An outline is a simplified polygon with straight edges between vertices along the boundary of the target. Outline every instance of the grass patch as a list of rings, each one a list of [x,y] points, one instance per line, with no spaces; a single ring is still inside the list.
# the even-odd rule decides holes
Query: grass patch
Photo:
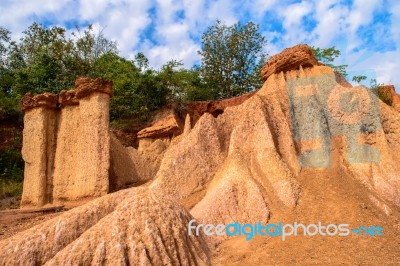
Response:
[[[0,180],[0,199],[4,199],[4,198],[21,196],[22,194],[23,181],[16,181]]]

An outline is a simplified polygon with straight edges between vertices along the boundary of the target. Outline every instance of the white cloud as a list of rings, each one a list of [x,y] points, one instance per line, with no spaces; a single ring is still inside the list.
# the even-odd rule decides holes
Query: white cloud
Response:
[[[313,6],[311,2],[306,1],[302,1],[302,2],[297,3],[284,7],[282,7],[282,11],[281,12],[284,19],[284,20],[283,24],[286,29],[290,29],[292,27],[301,26],[303,18],[312,12]]]
[[[400,2],[395,0],[375,0],[367,1],[355,0],[350,3],[339,0],[304,0],[299,2],[270,0],[248,0],[240,2],[228,0],[63,0],[56,1],[47,0],[23,0],[19,1],[3,0],[0,12],[0,25],[12,30],[14,38],[21,36],[21,32],[33,22],[37,20],[55,25],[64,25],[68,22],[92,23],[96,31],[105,28],[103,32],[107,38],[117,41],[122,55],[131,58],[134,52],[143,51],[155,68],[172,59],[182,60],[187,68],[199,61],[200,39],[202,34],[217,18],[230,25],[239,20],[243,22],[253,21],[261,25],[268,40],[276,40],[267,47],[271,55],[289,46],[304,42],[324,48],[335,45],[342,49],[344,63],[348,63],[351,70],[372,69],[376,72],[379,82],[400,84],[400,78],[397,74],[400,67],[399,55],[400,47]],[[369,27],[375,43],[379,43],[385,40],[387,45],[391,38],[396,51],[380,52],[374,51],[359,34],[360,27]],[[392,15],[378,25],[370,25],[376,13],[385,9]],[[306,19],[315,21],[315,28],[310,30],[310,25],[303,25]],[[365,56],[364,51],[369,51],[371,55]],[[280,24],[283,28],[285,33],[280,32]],[[355,53],[354,48],[363,49]],[[388,37],[388,31],[392,36]]]
[[[71,0],[50,1],[42,0],[32,1],[28,0],[16,1],[12,1],[2,1],[1,5],[0,16],[0,25],[12,31],[14,37],[17,38],[21,36],[22,31],[26,29],[35,19],[46,17],[53,19],[55,24],[62,21],[70,14],[69,10],[65,8],[69,5],[73,5]]]
[[[262,19],[263,15],[268,11],[272,10],[278,5],[278,1],[276,0],[247,0],[246,3],[247,8],[256,19]]]
[[[315,18],[317,22],[316,27],[312,33],[314,40],[315,45],[321,47],[326,47],[330,46],[336,37],[342,33],[345,19],[348,15],[348,8],[339,4],[334,0],[330,1],[318,1],[316,7],[316,11]]]
[[[383,4],[381,0],[370,0],[366,1],[360,0],[355,0],[348,18],[349,28],[353,34],[360,26],[361,26],[369,24],[373,18],[373,13]]]
[[[295,3],[290,5],[282,6],[276,8],[278,14],[282,20],[282,25],[286,33],[282,35],[280,39],[281,46],[287,47],[295,45],[301,42],[308,42],[310,35],[306,32],[304,23],[303,23],[305,19],[313,16],[313,3],[309,1],[301,1],[303,2]]]
[[[154,30],[153,35],[156,43],[151,43],[150,40],[138,45],[138,50],[141,50],[149,59],[153,67],[159,67],[172,59],[182,61],[187,67],[191,67],[194,62],[197,61],[197,50],[199,50],[199,46],[192,40],[190,35],[192,27],[196,27],[195,21],[189,19],[188,14],[195,11],[189,8],[189,12],[187,14],[184,4],[179,0],[167,0],[163,1],[158,1],[156,11],[154,15],[157,19],[153,21]],[[197,2],[198,6],[201,3]]]
[[[89,1],[81,1],[79,7],[80,20],[92,22],[103,27],[105,36],[119,43],[118,47],[122,55],[132,58],[133,56],[133,48],[138,45],[140,40],[139,38],[141,31],[145,29],[151,22],[151,18],[148,11],[152,6],[153,2],[144,0],[128,1],[122,1],[102,0],[98,1],[91,0]]]
[[[235,13],[241,11],[236,9],[235,8],[235,3],[238,3],[237,2],[229,0],[218,0],[216,1],[210,1],[209,7],[207,11],[207,13],[203,14],[207,18],[212,21],[219,19],[221,20],[228,25],[231,25],[237,22],[239,17]]]
[[[390,15],[391,25],[391,33],[393,37],[393,38],[396,42],[398,48],[400,45],[400,26],[399,28],[400,22],[400,1],[393,0],[395,1],[391,1],[388,7],[388,10],[390,10],[391,16]]]
[[[98,18],[100,14],[102,14],[105,12],[109,2],[108,0],[87,0],[79,2],[79,12],[80,18],[87,20],[92,20]]]

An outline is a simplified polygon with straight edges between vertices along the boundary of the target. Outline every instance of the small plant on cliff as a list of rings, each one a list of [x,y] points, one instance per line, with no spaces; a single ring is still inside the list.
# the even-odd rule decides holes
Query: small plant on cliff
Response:
[[[312,46],[311,48],[314,54],[318,61],[323,63],[332,68],[339,73],[345,77],[348,75],[345,69],[349,66],[347,65],[333,65],[334,60],[340,56],[340,50],[336,49],[336,47],[334,46],[327,48],[321,48]]]
[[[370,88],[379,98],[381,100],[385,103],[390,106],[392,106],[393,103],[392,100],[387,93],[383,90],[379,90],[379,86],[380,87],[385,85],[382,83],[377,83],[376,79],[371,79],[370,82]]]
[[[390,98],[386,92],[379,90],[378,91],[378,95],[379,99],[380,99],[385,103],[390,106],[392,106],[392,99],[390,99]]]

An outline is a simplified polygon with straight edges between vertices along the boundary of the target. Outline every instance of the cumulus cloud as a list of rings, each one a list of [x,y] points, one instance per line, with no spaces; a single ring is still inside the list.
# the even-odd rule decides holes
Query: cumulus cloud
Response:
[[[313,4],[308,1],[301,1],[303,2],[296,3],[283,7],[281,7],[279,12],[283,20],[283,26],[286,32],[283,36],[283,38],[285,45],[290,46],[297,44],[299,39],[306,41],[308,34],[305,29],[304,19],[309,16],[312,16],[313,8]]]
[[[400,84],[400,78],[397,74],[400,64],[400,28],[400,2],[395,0],[375,0],[367,1],[355,0],[351,1],[331,0],[322,1],[312,0],[293,1],[289,0],[246,0],[241,2],[228,0],[68,0],[53,1],[49,0],[24,0],[18,1],[4,0],[0,12],[0,25],[10,29],[17,38],[34,20],[49,25],[62,25],[70,27],[74,23],[82,25],[92,23],[98,31],[102,29],[105,36],[118,42],[120,51],[123,56],[133,58],[135,52],[142,51],[147,56],[154,67],[158,67],[172,59],[182,60],[186,67],[190,67],[200,59],[197,52],[200,48],[202,34],[217,18],[228,24],[232,24],[238,21],[253,21],[261,25],[263,32],[270,44],[267,48],[271,55],[285,48],[303,42],[320,47],[336,46],[341,49],[343,56],[337,63],[349,63],[349,71],[354,73],[363,69],[374,72],[379,82]],[[377,18],[377,14],[384,12],[383,19]]]
[[[0,25],[12,31],[15,36],[19,37],[21,34],[32,22],[45,19],[55,21],[52,23],[56,24],[67,18],[70,14],[69,9],[64,8],[73,2],[69,0],[52,1],[42,0],[33,1],[27,0],[15,1],[9,0],[1,2],[0,17]]]
[[[312,34],[315,40],[315,45],[322,47],[327,47],[331,45],[334,41],[337,36],[342,34],[344,27],[346,18],[348,15],[348,7],[338,4],[336,0],[331,0],[329,1],[319,1],[316,5],[315,14],[315,18],[317,22],[316,28],[313,30]]]

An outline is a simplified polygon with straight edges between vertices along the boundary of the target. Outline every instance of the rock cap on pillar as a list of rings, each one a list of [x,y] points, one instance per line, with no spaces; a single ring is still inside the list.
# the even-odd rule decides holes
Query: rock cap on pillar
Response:
[[[92,79],[85,77],[78,77],[75,82],[75,86],[76,98],[79,99],[83,98],[89,95],[94,92],[99,92],[108,94],[111,98],[112,94],[112,81],[103,79],[101,78]]]
[[[21,109],[24,113],[25,112],[31,109],[39,107],[43,107],[51,109],[55,109],[57,107],[58,97],[57,95],[50,93],[45,93],[37,95],[33,95],[33,94],[29,92],[29,93],[25,94],[22,99],[21,102]]]
[[[268,77],[275,73],[277,74],[283,71],[284,72],[291,70],[295,70],[302,66],[303,68],[308,67],[312,67],[318,65],[320,65],[314,55],[311,48],[305,44],[300,44],[290,48],[286,48],[280,53],[270,57],[266,64],[261,71],[262,78],[264,81],[268,79]]]
[[[59,94],[59,100],[58,98],[59,106],[62,108],[66,106],[68,106],[79,105],[79,101],[76,97],[76,92],[73,90],[62,90]]]

